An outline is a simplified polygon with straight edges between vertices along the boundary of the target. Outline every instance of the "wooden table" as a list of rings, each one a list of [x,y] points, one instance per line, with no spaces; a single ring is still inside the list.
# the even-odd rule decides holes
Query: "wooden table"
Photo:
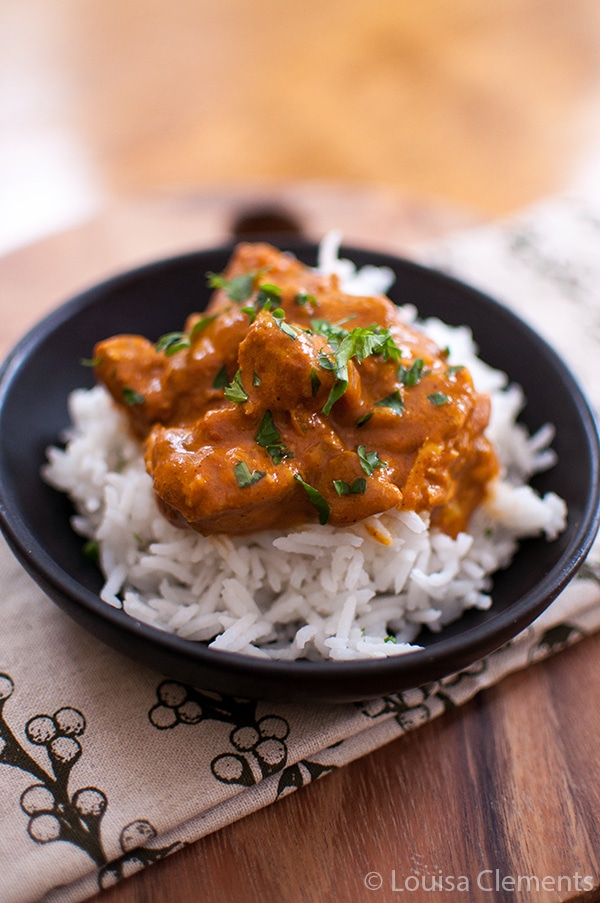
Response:
[[[534,903],[592,899],[577,892],[577,876],[592,876],[600,887],[600,851],[598,840],[600,813],[600,710],[595,703],[600,692],[600,635],[504,681],[467,704],[353,764],[147,869],[100,896],[102,903],[264,903],[317,901],[396,900],[407,879],[407,899],[426,903],[433,894],[413,889],[415,876],[455,883],[455,891],[440,893],[440,899]],[[0,260],[0,290],[3,300],[2,352],[41,313],[94,280],[152,257],[215,243],[228,234],[237,217],[251,208],[292,212],[311,236],[337,224],[355,240],[398,251],[468,220],[450,208],[428,206],[392,192],[379,193],[340,186],[290,185],[273,195],[244,192],[158,196],[119,206],[80,228],[47,239]],[[563,893],[546,890],[516,893],[510,880],[528,875],[552,888],[563,877]]]

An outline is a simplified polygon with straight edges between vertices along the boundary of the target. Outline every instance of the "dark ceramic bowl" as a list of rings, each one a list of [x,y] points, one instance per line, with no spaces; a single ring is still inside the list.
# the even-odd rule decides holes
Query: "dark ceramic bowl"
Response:
[[[396,303],[415,303],[421,316],[436,315],[450,324],[471,326],[483,359],[523,386],[528,402],[523,419],[532,432],[549,420],[556,425],[557,466],[533,480],[539,491],[554,490],[568,502],[568,529],[553,543],[538,539],[524,542],[510,567],[496,575],[493,592],[494,603],[490,611],[470,611],[438,635],[422,633],[423,650],[406,656],[362,662],[280,663],[211,650],[202,644],[172,636],[137,621],[100,601],[101,574],[82,554],[82,540],[69,528],[70,502],[39,478],[46,447],[55,442],[68,423],[67,396],[73,388],[92,384],[93,375],[79,364],[98,340],[120,332],[142,333],[152,339],[181,327],[188,313],[202,308],[208,297],[205,273],[223,271],[231,250],[229,246],[162,261],[111,279],[58,308],[20,342],[4,364],[0,377],[0,524],[17,558],[52,600],[99,640],[167,675],[200,688],[238,696],[277,700],[342,702],[377,697],[437,679],[469,665],[506,642],[544,610],[578,570],[598,528],[599,490],[599,456],[597,428],[587,403],[570,372],[545,342],[507,309],[464,284],[410,262],[364,250],[344,248],[343,253],[361,266],[367,263],[389,266],[398,274],[390,295]],[[317,248],[313,243],[285,244],[307,263],[315,265]]]

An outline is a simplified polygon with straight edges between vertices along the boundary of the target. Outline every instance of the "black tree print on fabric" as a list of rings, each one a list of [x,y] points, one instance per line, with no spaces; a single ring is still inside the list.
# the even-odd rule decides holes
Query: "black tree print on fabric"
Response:
[[[90,857],[98,869],[98,886],[103,889],[128,874],[162,858],[181,844],[175,844],[162,848],[141,847],[156,836],[156,829],[146,820],[137,820],[123,827],[119,838],[122,855],[109,863],[102,844],[101,824],[108,805],[106,793],[94,786],[82,787],[71,793],[69,787],[72,769],[83,753],[80,740],[86,729],[86,719],[79,710],[69,707],[60,708],[52,715],[38,714],[25,724],[25,737],[32,746],[45,749],[49,767],[43,768],[12,732],[4,718],[4,706],[14,691],[14,682],[8,674],[0,674],[0,764],[15,768],[30,775],[35,781],[21,793],[20,804],[23,813],[28,817],[27,830],[32,841],[39,844],[61,841],[71,844]]]
[[[474,678],[487,669],[487,662],[482,660],[442,681],[436,681],[395,694],[357,704],[358,708],[367,718],[374,719],[393,713],[398,724],[404,731],[409,731],[430,720],[434,715],[434,707],[446,711],[455,708],[456,704],[452,697],[452,689],[460,685],[464,681]]]
[[[287,766],[288,752],[286,741],[289,734],[289,722],[278,715],[268,714],[258,718],[256,701],[204,692],[172,680],[165,680],[157,688],[157,702],[149,712],[149,720],[159,730],[173,729],[182,724],[191,725],[211,720],[234,725],[229,737],[231,749],[216,756],[211,762],[212,775],[222,783],[251,787],[273,774],[281,773],[276,796],[310,783],[336,767],[332,765],[325,765],[306,760]]]

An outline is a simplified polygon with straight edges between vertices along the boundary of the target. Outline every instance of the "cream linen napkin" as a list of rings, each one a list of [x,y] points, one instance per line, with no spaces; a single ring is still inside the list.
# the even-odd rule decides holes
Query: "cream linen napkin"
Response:
[[[505,647],[461,673],[442,681],[365,704],[334,706],[295,706],[258,703],[207,694],[137,666],[94,641],[51,604],[25,574],[0,539],[0,581],[3,591],[0,661],[0,900],[4,903],[75,903],[137,870],[357,758],[471,698],[482,689],[600,628],[600,573],[591,554],[581,573],[542,617]],[[600,217],[577,200],[555,199],[509,223],[465,233],[421,253],[421,259],[446,268],[502,298],[544,333],[567,359],[571,357],[595,404],[600,401],[600,296]]]

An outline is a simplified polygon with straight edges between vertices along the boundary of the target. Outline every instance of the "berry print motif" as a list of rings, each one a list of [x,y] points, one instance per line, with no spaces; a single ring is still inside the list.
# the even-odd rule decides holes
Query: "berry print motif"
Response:
[[[276,797],[313,781],[336,767],[306,760],[287,766],[288,750],[286,742],[290,729],[287,720],[277,715],[269,714],[259,718],[257,714],[257,702],[204,692],[174,681],[165,680],[157,688],[157,703],[149,712],[149,720],[159,730],[172,729],[182,724],[192,725],[210,720],[223,722],[234,725],[229,737],[231,749],[216,756],[211,762],[211,770],[214,778],[222,783],[250,787],[275,774],[280,773]]]
[[[0,674],[0,765],[7,765],[31,775],[35,781],[23,791],[20,800],[21,809],[28,818],[27,830],[31,840],[40,845],[60,841],[72,844],[90,857],[98,869],[98,887],[103,889],[115,883],[121,878],[165,856],[182,844],[176,844],[163,848],[150,848],[142,846],[157,835],[154,827],[146,820],[137,820],[125,826],[120,835],[121,857],[109,863],[103,848],[101,836],[101,824],[108,805],[107,795],[97,787],[81,787],[71,794],[69,788],[72,769],[84,752],[80,740],[86,729],[85,717],[79,710],[69,707],[60,708],[53,715],[39,714],[30,719],[25,726],[25,737],[32,746],[45,748],[49,764],[48,770],[38,764],[9,728],[4,716],[4,706],[14,691],[14,684],[9,674]]]
[[[487,662],[482,660],[442,681],[436,681],[395,694],[377,699],[357,704],[361,713],[372,720],[385,715],[393,714],[399,726],[405,731],[409,731],[425,723],[443,712],[455,708],[457,704],[452,696],[452,690],[477,677],[487,669]]]

